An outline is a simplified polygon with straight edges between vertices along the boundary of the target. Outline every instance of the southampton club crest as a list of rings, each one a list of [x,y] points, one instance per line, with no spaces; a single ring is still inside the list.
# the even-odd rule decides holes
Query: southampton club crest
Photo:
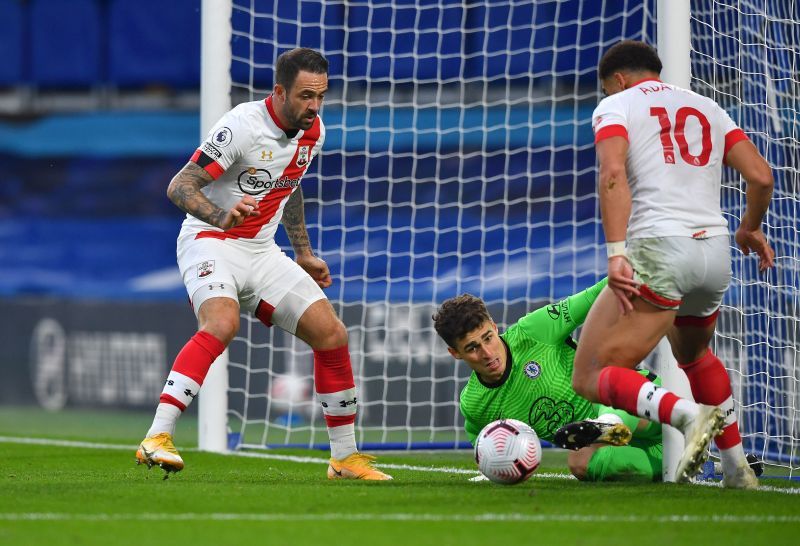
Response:
[[[213,274],[215,261],[213,260],[208,260],[201,263],[197,265],[197,274],[198,278],[203,278]]]
[[[300,146],[298,149],[296,163],[298,167],[303,167],[309,163],[309,150],[310,150],[309,146]]]

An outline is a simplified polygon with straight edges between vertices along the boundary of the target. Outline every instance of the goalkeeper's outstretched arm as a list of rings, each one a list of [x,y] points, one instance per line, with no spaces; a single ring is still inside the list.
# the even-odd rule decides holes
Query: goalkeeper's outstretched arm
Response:
[[[556,303],[538,309],[523,317],[518,323],[532,338],[545,343],[555,344],[563,342],[570,334],[584,322],[592,305],[608,282],[606,277],[593,286]]]

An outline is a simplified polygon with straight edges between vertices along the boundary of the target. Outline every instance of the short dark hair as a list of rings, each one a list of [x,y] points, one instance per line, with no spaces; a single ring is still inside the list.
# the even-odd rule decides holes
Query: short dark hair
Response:
[[[276,83],[282,85],[285,89],[289,90],[295,82],[297,75],[301,70],[317,74],[328,74],[328,61],[323,55],[313,49],[305,48],[297,48],[283,53],[277,58],[275,68],[275,79]]]
[[[614,45],[602,56],[598,68],[598,75],[600,80],[604,80],[616,72],[623,71],[650,71],[660,75],[663,66],[655,48],[641,41],[625,40]]]
[[[487,321],[492,321],[484,302],[479,298],[466,293],[446,300],[442,303],[438,310],[432,317],[436,332],[450,347],[455,348],[457,341]]]

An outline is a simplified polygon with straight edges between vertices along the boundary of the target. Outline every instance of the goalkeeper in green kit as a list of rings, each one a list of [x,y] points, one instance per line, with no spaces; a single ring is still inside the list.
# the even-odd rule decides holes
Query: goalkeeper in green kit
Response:
[[[576,344],[571,335],[584,321],[594,301],[607,283],[607,279],[560,302],[531,312],[500,334],[482,299],[466,294],[446,300],[433,317],[436,331],[448,345],[448,350],[454,358],[465,361],[473,371],[460,396],[460,409],[465,419],[465,429],[472,444],[484,425],[501,418],[512,418],[528,423],[542,439],[571,450],[568,461],[571,472],[579,479],[591,481],[634,480],[660,481],[662,474],[662,442],[661,425],[610,407],[594,404],[576,394],[572,387],[572,375]],[[651,380],[657,379],[653,373],[642,371]]]

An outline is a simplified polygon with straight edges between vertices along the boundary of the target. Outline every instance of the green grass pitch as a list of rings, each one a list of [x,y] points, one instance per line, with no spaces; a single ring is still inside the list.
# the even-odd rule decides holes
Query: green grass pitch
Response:
[[[188,468],[164,481],[162,470],[135,466],[132,454],[151,417],[137,413],[71,411],[55,414],[29,409],[0,407],[0,545],[97,545],[188,544],[192,546],[238,544],[458,545],[473,544],[605,544],[660,545],[797,544],[800,536],[800,484],[781,479],[764,479],[761,491],[731,491],[703,485],[612,483],[601,484],[581,483],[568,477],[564,451],[546,449],[542,466],[530,481],[513,487],[468,481],[475,468],[469,452],[379,453],[379,464],[396,478],[390,483],[328,482],[324,451],[278,450],[246,456],[224,456],[199,452],[191,448],[196,436],[191,418],[183,420],[176,435]],[[30,444],[32,438],[46,441]]]

